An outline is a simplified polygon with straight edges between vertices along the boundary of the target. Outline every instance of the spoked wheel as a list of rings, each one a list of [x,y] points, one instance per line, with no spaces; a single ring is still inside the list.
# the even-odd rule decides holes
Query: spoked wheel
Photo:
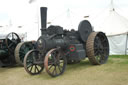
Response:
[[[89,36],[87,41],[86,46],[87,55],[89,59],[89,61],[93,64],[98,65],[106,63],[107,60],[109,55],[109,45],[108,40],[106,36],[103,32],[92,32]]]
[[[6,37],[5,41],[6,45],[9,50],[9,51],[13,53],[15,49],[15,48],[17,45],[17,44],[21,42],[21,40],[17,34],[13,32],[9,33]]]
[[[50,76],[55,77],[60,75],[64,73],[66,66],[67,63],[66,58],[63,54],[61,50],[56,48],[54,49],[52,49],[46,54],[44,62],[44,65],[47,72]]]
[[[22,42],[17,45],[15,49],[15,57],[16,61],[19,65],[23,66],[23,64],[24,58],[26,53],[34,48],[33,43],[32,41],[28,41],[26,42]]]
[[[25,55],[24,62],[24,67],[27,72],[32,75],[35,75],[41,73],[44,68],[43,63],[39,63],[41,60],[40,56],[41,58],[41,56],[38,50],[31,50]],[[42,60],[42,62],[43,62],[43,61]]]

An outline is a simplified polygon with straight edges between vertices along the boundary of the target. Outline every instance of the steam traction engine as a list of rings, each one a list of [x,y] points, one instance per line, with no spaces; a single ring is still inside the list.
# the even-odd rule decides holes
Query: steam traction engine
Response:
[[[21,42],[21,40],[19,36],[17,36],[19,35],[13,32],[9,33],[6,37],[0,39],[0,67],[11,66],[13,66],[17,64],[22,65],[23,65],[23,62],[25,54],[30,50],[33,49],[34,45],[33,47],[33,42],[31,41],[27,42],[29,41],[25,42]]]
[[[37,48],[28,52],[25,56],[24,61],[24,65],[25,69],[28,73],[33,75],[38,74],[45,68],[47,73],[51,76],[54,77],[61,75],[65,70],[67,63],[73,63],[78,62],[88,57],[90,62],[95,65],[98,65],[106,63],[107,60],[109,55],[109,44],[106,35],[102,32],[94,32],[91,25],[89,21],[85,20],[81,21],[78,27],[78,31],[75,31],[73,28],[71,31],[65,30],[60,26],[53,26],[53,25],[46,28],[47,8],[45,7],[41,7],[41,18],[42,30],[41,28],[42,35],[38,38],[36,46]]]

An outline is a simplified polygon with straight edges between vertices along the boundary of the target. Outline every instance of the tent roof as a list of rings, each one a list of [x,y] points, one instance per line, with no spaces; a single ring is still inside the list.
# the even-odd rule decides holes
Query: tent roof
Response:
[[[119,34],[123,33],[128,32],[128,20],[122,16],[120,15],[113,9],[114,10],[110,10],[108,16],[104,18],[103,17],[101,21],[98,21],[97,25],[96,26],[94,25],[95,30],[98,31],[96,30],[101,31],[102,31],[106,33],[108,35],[112,35]]]

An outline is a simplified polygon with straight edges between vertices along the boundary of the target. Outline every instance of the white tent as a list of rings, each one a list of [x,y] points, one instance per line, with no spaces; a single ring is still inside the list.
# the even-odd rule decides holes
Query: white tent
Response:
[[[110,54],[113,55],[123,55],[128,54],[128,19],[125,18],[116,12],[114,8],[111,8],[109,11],[108,16],[104,18],[100,18],[103,20],[98,20],[98,22],[94,25],[94,29],[97,31],[101,31],[105,32],[108,38],[110,47]]]
[[[99,30],[99,29],[104,32],[108,35],[120,34],[121,33],[128,32],[128,19],[127,19],[120,15],[113,9],[112,11],[111,9],[107,17],[103,18],[104,19],[100,22],[99,20],[98,23],[99,21],[98,26],[96,26],[95,30]]]
[[[126,33],[128,32],[114,35],[108,35],[107,37],[109,41],[110,49],[110,54],[113,55],[124,55],[128,54],[128,33]]]

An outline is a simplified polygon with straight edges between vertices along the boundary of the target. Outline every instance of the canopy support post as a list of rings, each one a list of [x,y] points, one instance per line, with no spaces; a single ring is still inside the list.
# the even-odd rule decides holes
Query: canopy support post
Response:
[[[128,47],[128,33],[127,31],[126,38],[126,42],[125,51],[125,55],[127,55]]]

